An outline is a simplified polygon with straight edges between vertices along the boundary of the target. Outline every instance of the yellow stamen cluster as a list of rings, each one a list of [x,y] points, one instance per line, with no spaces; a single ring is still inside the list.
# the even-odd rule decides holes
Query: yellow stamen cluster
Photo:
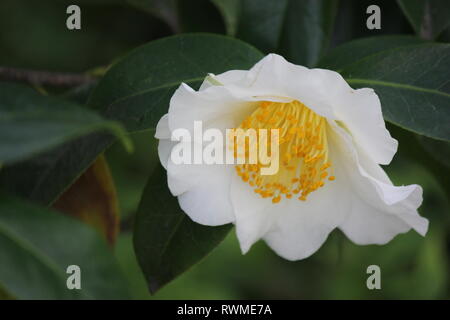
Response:
[[[326,119],[313,111],[299,101],[294,101],[287,103],[283,103],[263,101],[251,115],[243,121],[239,128],[244,129],[267,129],[269,133],[271,129],[279,129],[279,153],[280,167],[277,173],[273,175],[261,175],[260,170],[263,165],[259,162],[251,165],[248,161],[248,150],[250,144],[245,145],[245,163],[236,165],[236,171],[243,181],[254,187],[254,191],[264,198],[272,198],[273,203],[279,203],[283,196],[288,199],[296,197],[300,200],[305,201],[310,193],[324,186],[326,178],[331,181],[336,178],[326,171],[332,166],[328,158],[327,125]],[[271,152],[270,138],[267,149]],[[258,138],[256,144],[260,143]]]

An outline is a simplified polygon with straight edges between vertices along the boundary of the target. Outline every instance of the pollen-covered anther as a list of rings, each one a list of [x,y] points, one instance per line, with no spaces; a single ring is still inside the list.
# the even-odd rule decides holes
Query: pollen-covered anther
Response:
[[[279,129],[279,153],[280,167],[277,173],[272,175],[260,175],[261,168],[267,166],[260,163],[249,164],[249,153],[250,143],[245,143],[245,163],[236,165],[236,172],[244,182],[255,188],[254,191],[263,198],[272,198],[272,203],[279,203],[283,197],[290,199],[294,197],[301,201],[306,201],[309,194],[324,186],[326,180],[331,181],[335,180],[334,176],[329,174],[330,167],[327,134],[327,122],[325,118],[319,115],[300,102],[296,101],[285,103],[262,101],[254,112],[241,123],[239,129],[267,129],[268,135],[271,129]],[[266,139],[268,143],[267,150],[271,151],[270,139]],[[255,142],[259,151],[259,136]],[[238,147],[234,143],[234,148]],[[236,148],[234,153],[236,157]]]

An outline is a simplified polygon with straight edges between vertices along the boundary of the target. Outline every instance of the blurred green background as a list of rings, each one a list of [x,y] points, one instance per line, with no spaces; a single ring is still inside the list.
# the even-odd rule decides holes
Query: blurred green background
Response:
[[[385,246],[355,246],[340,231],[334,231],[321,249],[310,258],[297,262],[289,262],[278,257],[262,242],[257,243],[245,257],[241,255],[234,231],[229,234],[225,241],[208,256],[154,295],[150,295],[134,254],[131,233],[134,215],[147,178],[159,161],[155,155],[156,143],[153,130],[134,134],[135,152],[128,155],[118,143],[105,153],[116,184],[121,212],[121,230],[114,250],[121,267],[127,278],[133,298],[140,299],[359,299],[371,298],[420,299],[450,299],[450,223],[449,190],[438,182],[428,167],[434,165],[429,158],[421,160],[410,156],[411,148],[420,150],[415,137],[392,127],[392,135],[400,140],[400,149],[393,163],[386,169],[396,185],[418,183],[424,188],[424,202],[419,212],[430,220],[430,229],[425,239],[414,232],[401,235]],[[87,0],[83,1],[47,0],[1,0],[0,5],[0,65],[54,71],[84,72],[102,66],[107,66],[119,57],[140,44],[176,33],[197,31],[225,33],[226,27],[218,10],[211,1],[203,0],[180,1],[176,13],[161,15],[143,11],[120,0]],[[395,1],[341,0],[333,32],[332,47],[355,38],[385,34],[415,34]],[[70,4],[78,4],[82,9],[82,31],[70,31],[65,27],[66,7]],[[365,10],[369,4],[378,4],[382,9],[382,30],[367,30],[365,23],[367,16]],[[368,290],[366,286],[366,268],[373,264],[380,265],[382,272],[382,290]],[[440,37],[441,42],[449,39],[447,30]],[[175,14],[177,23],[172,22]],[[448,176],[448,170],[442,174]]]

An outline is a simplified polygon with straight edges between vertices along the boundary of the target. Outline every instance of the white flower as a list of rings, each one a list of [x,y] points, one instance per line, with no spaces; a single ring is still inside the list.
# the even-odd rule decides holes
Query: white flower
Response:
[[[355,244],[385,244],[398,234],[406,232],[412,228],[424,236],[429,222],[416,212],[422,201],[422,189],[419,185],[394,186],[379,164],[389,164],[397,149],[397,141],[391,137],[385,126],[379,100],[372,88],[353,90],[338,73],[328,70],[307,68],[289,63],[280,56],[271,53],[247,71],[233,70],[219,75],[207,77],[198,92],[183,83],[172,96],[168,113],[159,122],[155,136],[159,139],[159,154],[162,164],[167,170],[169,189],[178,199],[181,207],[191,219],[201,224],[213,226],[234,223],[242,252],[246,253],[257,240],[262,239],[281,256],[290,260],[304,259],[314,253],[324,242],[331,231],[338,226]],[[178,128],[193,130],[193,123],[198,120],[203,121],[203,128],[217,128],[224,131],[228,128],[281,128],[280,169],[276,175],[262,176],[250,165],[175,165],[170,158],[170,152],[177,142],[170,141],[172,131]]]

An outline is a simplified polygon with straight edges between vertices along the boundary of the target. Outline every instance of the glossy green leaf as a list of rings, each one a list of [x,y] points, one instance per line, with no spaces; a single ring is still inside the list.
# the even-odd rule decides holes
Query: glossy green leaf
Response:
[[[103,115],[111,119],[122,121],[130,132],[155,128],[159,119],[168,109],[169,99],[175,90],[183,81],[196,88],[208,73],[220,73],[233,69],[247,69],[263,57],[260,52],[241,41],[222,36],[203,34],[185,34],[151,42],[132,51],[110,69],[100,81],[90,100],[90,105],[94,107]],[[43,204],[51,203],[83,172],[90,166],[98,155],[115,141],[109,136],[97,134],[85,137],[29,160],[0,171],[0,185],[9,191]]]
[[[407,18],[418,35],[425,39],[434,39],[450,25],[450,2],[447,0],[397,0],[400,7]]]
[[[126,145],[130,148],[130,143],[121,125],[115,122],[106,120],[95,113],[70,102],[52,97],[43,96],[32,89],[23,85],[0,82],[0,163],[8,164],[29,158],[34,155],[50,149],[81,136],[97,131],[107,131],[121,138]]]
[[[333,29],[335,18],[337,12],[338,4],[338,0],[313,0],[299,1],[291,0],[288,4],[279,43],[279,50],[280,54],[293,63],[313,67],[328,48]]]
[[[177,0],[127,0],[130,4],[147,12],[153,15],[166,22],[170,26],[173,31],[177,32],[180,30],[180,26],[177,8]]]
[[[390,35],[386,36],[378,36],[359,39],[347,42],[333,49],[324,57],[319,61],[318,65],[320,68],[331,69],[339,72],[340,71],[347,66],[367,57],[381,52],[387,50],[409,45],[416,45],[426,43],[425,41],[414,36],[400,35]]]
[[[106,244],[94,230],[69,217],[24,202],[1,193],[0,198],[0,284],[11,296],[21,299],[119,299],[128,298],[127,285],[110,250]],[[78,265],[81,270],[81,290],[69,290],[66,283],[69,276],[66,272],[69,265]]]
[[[0,187],[5,190],[11,193],[43,205],[50,205],[83,173],[104,150],[115,141],[112,136],[101,134],[93,134],[75,140],[25,161],[17,163],[11,166],[7,166],[0,170]]]
[[[337,1],[329,0],[307,0],[303,1],[289,0],[268,0],[262,6],[260,0],[242,0],[239,18],[238,37],[252,44],[266,52],[275,52],[280,53],[291,62],[302,65],[313,66],[328,47],[337,9]]]
[[[239,22],[239,18],[241,6],[241,0],[211,0],[216,6],[220,12],[224,20],[226,26],[227,34],[231,36],[235,36]]]
[[[373,88],[380,98],[385,119],[403,128],[434,139],[450,140],[450,111],[448,107],[450,102],[450,84],[447,79],[450,72],[450,45],[446,44],[427,43],[423,44],[402,46],[380,51],[376,48],[371,55],[367,47],[363,47],[365,54],[357,54],[361,44],[355,41],[356,45],[347,44],[343,49],[336,50],[322,61],[330,61],[325,67],[331,66],[338,70],[350,85],[355,88],[367,87]],[[346,51],[348,55],[358,57],[351,63],[348,59],[342,58]]]
[[[51,204],[81,175],[84,170],[79,168],[88,168],[102,151],[115,140],[112,136],[97,133],[80,138],[25,161],[17,163],[12,166],[7,166],[0,171],[0,185],[3,189],[40,204],[47,205]],[[81,104],[86,104],[88,96],[96,85],[90,84],[71,89],[61,96],[67,100],[74,101]]]
[[[241,41],[222,36],[205,34],[186,34],[154,41],[134,50],[111,68],[97,86],[90,99],[89,104],[111,118],[122,121],[129,131],[138,131],[155,127],[161,116],[167,112],[169,101],[175,89],[183,82],[194,87],[198,87],[208,73],[220,73],[234,69],[248,69],[262,58],[262,54],[254,48]]]
[[[289,0],[266,0],[263,6],[259,0],[241,0],[241,7],[238,28],[237,37],[254,45],[258,48],[265,52],[275,52],[278,47],[279,40],[283,29],[283,22],[285,18],[285,13]]]
[[[150,289],[153,293],[207,255],[212,250],[222,241],[231,229],[231,224],[217,227],[207,227],[194,222],[180,209],[177,199],[171,194],[167,186],[167,176],[165,171],[160,165],[149,179],[140,203],[135,223],[134,234],[134,246],[138,261],[145,275]]]

